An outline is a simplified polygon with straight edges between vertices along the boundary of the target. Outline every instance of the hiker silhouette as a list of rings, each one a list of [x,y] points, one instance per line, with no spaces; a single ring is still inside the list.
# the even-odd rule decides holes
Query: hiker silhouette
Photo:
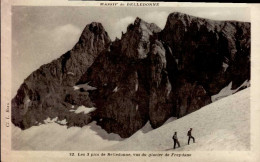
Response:
[[[176,145],[177,143],[179,148],[180,146],[180,144],[178,140],[177,133],[178,132],[175,132],[172,138],[174,140],[174,144],[173,149],[175,149]]]
[[[188,138],[189,136],[188,141],[188,146],[191,138],[192,140],[193,138],[193,143],[195,143],[195,139],[192,135],[192,129],[191,127],[187,134]]]

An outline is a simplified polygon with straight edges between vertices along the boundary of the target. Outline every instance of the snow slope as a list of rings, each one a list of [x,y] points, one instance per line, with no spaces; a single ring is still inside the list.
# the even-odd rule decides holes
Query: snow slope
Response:
[[[204,107],[197,111],[179,119],[171,118],[162,126],[156,129],[152,129],[149,122],[141,129],[127,139],[123,139],[115,134],[109,134],[102,129],[93,122],[88,125],[81,128],[77,127],[68,128],[65,126],[58,125],[57,123],[49,123],[27,129],[22,131],[20,128],[13,126],[12,133],[12,148],[15,150],[91,150],[95,151],[102,150],[113,150],[150,151],[157,150],[164,151],[171,150],[173,144],[172,137],[173,133],[177,130],[179,140],[181,147],[175,150],[198,150],[202,151],[217,150],[250,150],[250,87],[231,96],[224,98]],[[187,131],[192,127],[193,129],[193,135],[196,139],[196,143],[187,145]]]
[[[12,149],[17,150],[76,150],[74,151],[81,150],[92,150],[94,151],[101,150],[105,147],[116,144],[122,139],[119,135],[115,134],[110,134],[106,133],[106,131],[102,129],[93,122],[88,125],[81,128],[79,127],[75,127],[67,128],[67,126],[62,126],[56,123],[51,123],[43,124],[39,126],[34,126],[28,129],[22,131],[21,129],[13,125],[12,132]]]
[[[218,94],[212,96],[211,99],[214,102],[220,99],[231,95],[237,92],[240,88],[244,87],[248,87],[250,86],[250,82],[249,80],[245,80],[243,84],[241,84],[238,88],[234,89],[232,89],[232,81],[230,82],[228,86],[224,87]]]
[[[249,150],[250,148],[250,87],[231,96],[224,98],[204,107],[197,111],[172,122],[167,123],[162,126],[147,133],[143,133],[139,131],[129,138],[113,146],[108,147],[104,150],[128,150],[137,151],[168,150],[172,150],[173,143],[172,138],[174,132],[178,131],[178,137],[181,147],[175,150],[186,150],[184,151],[193,150],[207,151],[214,150]],[[187,144],[187,132],[189,128],[193,128],[193,135],[197,142],[193,144],[192,139],[189,146]]]

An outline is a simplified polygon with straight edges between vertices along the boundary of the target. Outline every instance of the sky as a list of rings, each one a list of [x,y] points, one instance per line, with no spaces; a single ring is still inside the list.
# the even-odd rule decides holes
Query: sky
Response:
[[[234,20],[250,22],[250,8],[240,8],[234,7],[230,8],[224,7],[226,8],[186,7],[153,7],[149,8],[143,7],[136,8],[130,7],[69,7],[48,7],[32,6],[30,7],[16,6],[12,8],[12,97],[14,97],[18,89],[23,82],[25,78],[29,76],[32,72],[36,70],[42,65],[50,62],[55,59],[56,59],[69,50],[75,45],[79,38],[81,33],[86,25],[92,22],[101,22],[111,39],[112,41],[116,37],[121,38],[121,31],[125,32],[128,25],[134,22],[135,18],[138,17],[150,23],[154,23],[163,29],[168,15],[173,12],[180,12],[204,18],[216,20]]]

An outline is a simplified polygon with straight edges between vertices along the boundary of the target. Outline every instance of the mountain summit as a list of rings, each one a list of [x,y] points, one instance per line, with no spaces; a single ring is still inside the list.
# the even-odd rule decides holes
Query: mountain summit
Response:
[[[70,104],[72,96],[77,96],[79,104],[87,103],[86,106],[92,106],[87,93],[81,93],[74,91],[73,87],[88,67],[91,66],[94,61],[101,51],[108,47],[110,40],[107,33],[104,29],[101,23],[93,22],[85,27],[78,41],[72,50],[68,51],[59,58],[47,64],[42,66],[27,77],[24,82],[20,87],[16,95],[12,101],[12,122],[23,129],[25,129],[43,122],[47,118],[49,117],[53,118],[57,116],[61,119],[71,120],[74,126],[74,115],[70,115]]]
[[[237,88],[246,80],[250,80],[250,23],[230,21],[214,21],[195,17],[179,13],[173,13],[168,16],[165,28],[162,30],[153,23],[148,23],[139,18],[127,27],[126,33],[122,33],[122,38],[111,42],[101,23],[92,23],[86,26],[78,42],[73,49],[52,62],[43,66],[28,77],[18,91],[17,95],[12,101],[12,120],[14,124],[24,129],[43,122],[48,117],[60,120],[66,120],[68,126],[83,126],[94,120],[106,131],[116,133],[123,137],[128,137],[144,126],[148,120],[153,128],[159,127],[168,119],[173,116],[179,118],[197,110],[212,102],[211,97],[219,92],[231,82],[233,90]],[[96,107],[95,111],[87,113],[75,113],[75,109],[82,105],[89,107]]]

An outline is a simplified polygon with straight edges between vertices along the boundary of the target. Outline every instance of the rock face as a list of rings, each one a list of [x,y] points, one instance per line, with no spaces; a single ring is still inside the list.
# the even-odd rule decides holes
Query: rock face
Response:
[[[83,105],[91,107],[92,103],[89,98],[87,92],[74,91],[73,87],[78,80],[85,71],[93,62],[100,52],[108,46],[110,42],[110,39],[107,34],[102,25],[94,22],[86,26],[78,42],[71,51],[69,51],[56,60],[55,60],[48,64],[42,66],[27,77],[19,89],[16,96],[12,101],[12,122],[23,129],[25,129],[43,122],[48,117],[52,118],[56,117],[60,120],[66,119],[68,121],[68,125],[84,125],[88,123],[89,117],[83,116],[83,114],[76,114],[69,111],[73,105]]]
[[[49,116],[53,118],[57,115],[60,120],[66,118],[70,126],[76,125],[82,126],[95,119],[106,131],[118,134],[122,137],[128,137],[141,128],[149,121],[154,129],[159,127],[170,117],[174,116],[179,118],[199,109],[212,102],[210,97],[217,93],[231,82],[234,89],[238,87],[246,80],[250,80],[250,23],[230,21],[213,21],[178,13],[171,13],[168,18],[165,28],[162,30],[154,24],[147,23],[139,18],[136,18],[135,22],[127,27],[126,33],[122,33],[122,37],[111,43],[101,24],[93,23],[87,26],[75,47],[70,51],[51,63],[43,66],[27,78],[19,90],[17,96],[13,99],[12,106],[13,113],[12,122],[23,128],[27,128]],[[97,110],[89,114],[73,114],[69,110],[72,105],[96,106]],[[84,85],[91,88],[82,88],[76,91],[71,87],[76,85],[80,86]]]
[[[177,112],[177,116],[180,117],[197,109],[211,102],[210,97],[218,92],[232,81],[234,89],[240,86],[245,80],[250,79],[250,23],[246,23],[231,21],[214,21],[202,19],[178,13],[173,13],[169,15],[165,28],[161,33],[161,40],[173,51],[172,60],[175,60],[178,69],[176,70],[169,66],[168,70],[170,74],[171,83],[175,86],[175,97]]]
[[[171,107],[165,103],[169,95],[171,86],[167,77],[165,51],[161,42],[156,39],[157,35],[161,30],[155,24],[149,24],[138,18],[137,18],[134,23],[129,25],[126,33],[122,35],[122,40],[113,42],[109,50],[105,51],[97,58],[93,64],[82,77],[79,81],[78,84],[90,82],[91,86],[98,88],[97,90],[90,93],[91,100],[96,104],[97,110],[94,117],[102,127],[103,127],[109,132],[114,132],[119,134],[123,137],[127,137],[131,135],[140,128],[151,118],[151,121],[162,124],[172,114],[164,111],[164,106]],[[160,112],[161,116],[153,116]]]

